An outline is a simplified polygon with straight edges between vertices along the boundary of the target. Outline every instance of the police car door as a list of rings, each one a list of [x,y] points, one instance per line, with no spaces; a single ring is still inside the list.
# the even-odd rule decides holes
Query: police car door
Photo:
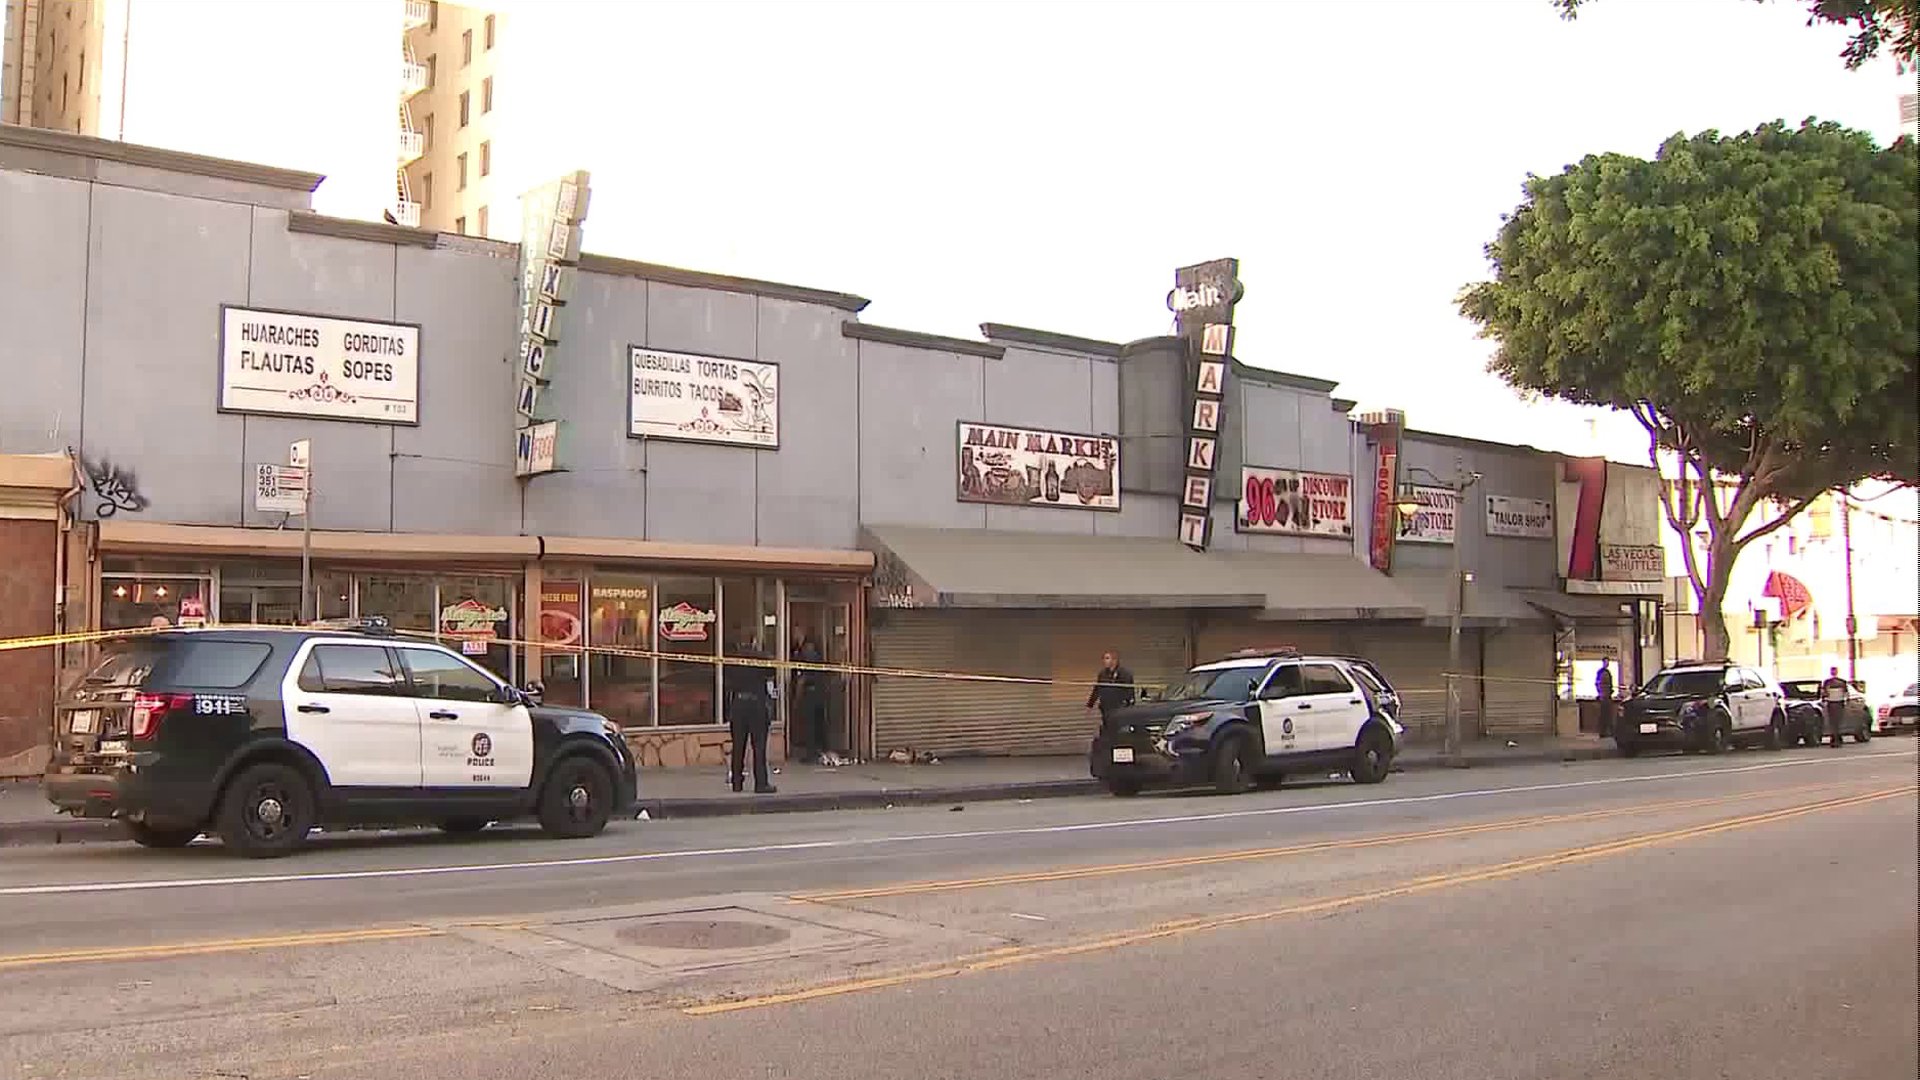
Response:
[[[531,720],[525,705],[505,701],[501,682],[450,651],[426,646],[399,646],[399,651],[410,680],[412,697],[420,719],[422,770],[426,788],[525,788],[531,784],[533,749]]]
[[[395,657],[383,643],[311,641],[303,645],[281,686],[287,738],[311,751],[325,769],[330,783],[337,788],[418,788],[422,779],[420,720]]]
[[[1336,665],[1322,662],[1303,664],[1305,700],[1311,704],[1313,721],[1310,727],[1313,742],[1309,748],[1316,750],[1337,750],[1357,745],[1359,730],[1370,715],[1363,694]]]
[[[1258,706],[1265,752],[1270,756],[1298,753],[1311,749],[1311,723],[1314,714],[1310,710],[1310,701],[1304,695],[1300,664],[1282,663],[1274,667],[1259,693]]]

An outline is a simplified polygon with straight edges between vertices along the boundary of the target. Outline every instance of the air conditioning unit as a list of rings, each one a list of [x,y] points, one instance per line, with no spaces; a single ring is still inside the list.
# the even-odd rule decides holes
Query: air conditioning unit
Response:
[[[1357,418],[1360,425],[1372,427],[1405,427],[1406,416],[1403,410],[1389,408],[1363,411]]]

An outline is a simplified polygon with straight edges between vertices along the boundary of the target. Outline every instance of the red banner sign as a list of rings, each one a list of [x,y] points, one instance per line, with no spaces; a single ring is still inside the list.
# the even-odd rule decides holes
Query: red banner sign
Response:
[[[1397,531],[1394,526],[1394,518],[1397,493],[1397,433],[1382,432],[1377,438],[1377,460],[1370,543],[1370,564],[1383,574],[1391,571],[1393,551]]]

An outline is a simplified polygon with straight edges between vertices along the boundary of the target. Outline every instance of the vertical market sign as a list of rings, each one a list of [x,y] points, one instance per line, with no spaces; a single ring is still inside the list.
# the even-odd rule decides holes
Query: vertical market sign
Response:
[[[1228,258],[1178,269],[1166,303],[1175,316],[1176,335],[1186,340],[1187,397],[1190,421],[1178,531],[1180,540],[1194,550],[1203,551],[1210,545],[1217,451],[1223,415],[1224,389],[1233,345],[1232,311],[1243,295],[1236,259]]]
[[[1376,449],[1369,551],[1369,564],[1381,573],[1391,573],[1394,547],[1398,531],[1395,520],[1397,514],[1400,436],[1405,423],[1405,414],[1393,408],[1362,414],[1361,421]]]
[[[542,393],[551,382],[551,369],[559,343],[560,314],[570,297],[580,251],[581,227],[588,209],[589,179],[587,171],[575,171],[528,193],[522,199],[523,212],[519,288],[519,330],[515,428],[515,476],[525,478],[557,470],[559,421],[545,417],[540,407]]]

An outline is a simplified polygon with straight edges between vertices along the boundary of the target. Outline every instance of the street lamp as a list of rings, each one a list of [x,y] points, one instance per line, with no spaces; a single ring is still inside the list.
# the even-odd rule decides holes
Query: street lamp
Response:
[[[1460,524],[1465,519],[1461,512],[1466,491],[1481,479],[1481,474],[1465,469],[1463,458],[1456,458],[1453,480],[1449,481],[1420,466],[1408,466],[1409,477],[1424,477],[1429,483],[1447,488],[1455,496],[1455,524],[1449,585],[1449,646],[1446,679],[1445,735],[1444,758],[1452,767],[1464,767],[1461,725],[1461,708],[1458,686],[1461,646],[1461,626],[1466,576],[1462,568]],[[1403,485],[1398,507],[1404,515],[1417,512],[1418,506],[1411,484]]]

